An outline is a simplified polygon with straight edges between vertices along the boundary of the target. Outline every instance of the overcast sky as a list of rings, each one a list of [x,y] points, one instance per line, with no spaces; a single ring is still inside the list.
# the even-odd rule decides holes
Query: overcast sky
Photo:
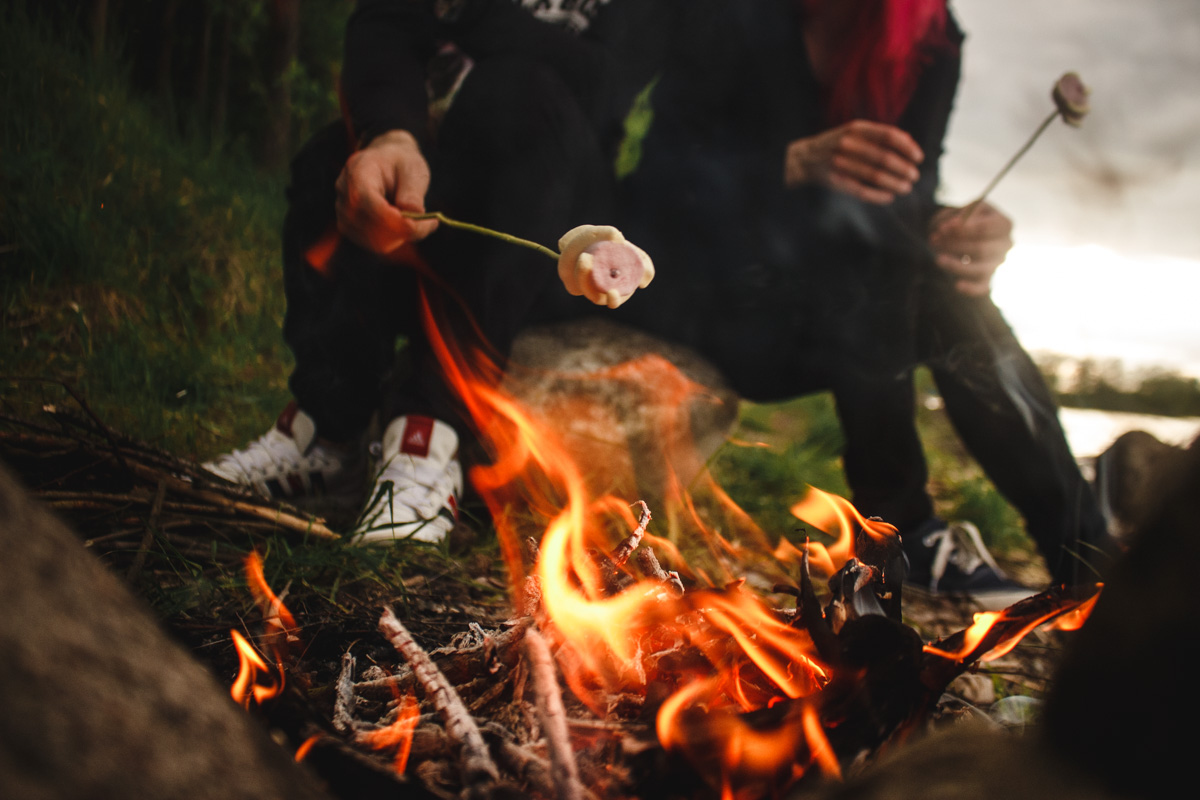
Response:
[[[1091,89],[1091,113],[1078,130],[1056,121],[990,197],[1014,219],[1016,248],[997,276],[994,297],[1030,350],[1051,350],[1076,355],[1111,356],[1133,363],[1156,363],[1200,375],[1200,315],[1195,312],[1200,286],[1200,0],[951,0],[951,6],[968,37],[964,49],[964,72],[943,160],[943,201],[958,205],[972,199],[1052,109],[1050,90],[1061,73],[1076,70]]]
[[[1077,71],[1092,90],[1092,112],[1078,130],[1056,122],[993,194],[998,205],[1015,217],[1027,241],[1104,244],[1129,253],[1160,253],[1200,259],[1200,2],[1196,0],[952,0],[952,7],[968,36],[964,52],[965,66],[944,160],[946,198],[966,201],[979,191],[1052,108],[1048,93],[1057,77],[1069,70]]]

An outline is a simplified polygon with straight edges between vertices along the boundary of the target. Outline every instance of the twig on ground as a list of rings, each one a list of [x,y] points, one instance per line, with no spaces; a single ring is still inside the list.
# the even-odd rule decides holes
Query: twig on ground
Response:
[[[346,733],[354,728],[354,719],[355,695],[353,677],[356,659],[348,650],[341,658],[341,669],[336,684],[336,691],[332,723],[337,732]]]
[[[390,608],[385,608],[379,622],[379,629],[409,664],[428,697],[442,717],[448,736],[458,749],[464,773],[464,790],[470,796],[486,796],[491,786],[499,780],[499,772],[489,753],[476,724],[452,685],[420,646]]]
[[[564,707],[554,662],[548,645],[535,628],[531,628],[525,636],[525,648],[530,661],[536,696],[539,722],[546,740],[551,764],[551,773],[559,800],[581,800],[582,793],[577,766],[571,746]]]
[[[636,504],[641,506],[641,514],[637,526],[634,531],[619,544],[610,555],[613,564],[619,567],[624,565],[640,544],[646,532],[647,525],[651,519],[651,513],[647,504],[639,499]]]
[[[682,597],[685,591],[679,574],[674,571],[667,571],[662,568],[654,552],[649,546],[638,550],[637,559],[643,574],[658,580],[676,597]]]
[[[148,518],[146,522],[144,534],[137,554],[126,576],[127,582],[134,583],[140,575],[145,563],[147,552],[154,538],[159,518],[163,508],[167,488],[165,480],[160,480],[158,485]]]

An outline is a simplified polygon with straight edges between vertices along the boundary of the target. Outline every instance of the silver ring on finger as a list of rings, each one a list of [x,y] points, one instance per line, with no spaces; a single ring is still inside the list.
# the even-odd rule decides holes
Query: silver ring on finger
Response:
[[[965,266],[970,265],[973,260],[969,254],[963,253],[960,258],[960,262]]]

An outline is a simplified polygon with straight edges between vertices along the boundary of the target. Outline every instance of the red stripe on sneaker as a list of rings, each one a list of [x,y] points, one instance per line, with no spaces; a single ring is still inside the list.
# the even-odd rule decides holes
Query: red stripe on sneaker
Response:
[[[293,495],[302,496],[306,495],[305,486],[301,475],[295,472],[286,474],[286,479]]]
[[[458,518],[458,507],[456,497],[452,494],[447,497],[447,505],[452,512],[455,520],[459,519]]]
[[[401,440],[400,453],[407,454],[423,458],[428,457],[433,430],[434,420],[429,417],[411,415],[407,417],[404,431]]]
[[[292,428],[295,417],[299,409],[298,405],[293,399],[287,406],[279,416],[276,423],[276,428],[282,433],[292,438]]]

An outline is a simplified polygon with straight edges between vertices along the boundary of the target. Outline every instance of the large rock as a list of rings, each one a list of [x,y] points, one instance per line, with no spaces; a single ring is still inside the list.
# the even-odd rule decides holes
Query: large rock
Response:
[[[1127,541],[1159,509],[1165,496],[1175,489],[1185,477],[1189,456],[1187,450],[1161,441],[1149,432],[1136,430],[1123,433],[1108,449],[1097,457],[1094,465],[1096,494],[1112,535]]]
[[[268,736],[203,667],[163,632],[147,608],[83,546],[61,521],[27,495],[0,464],[0,710],[0,795],[7,800],[53,800],[137,798],[144,800],[239,800],[317,800],[328,797],[313,777]]]
[[[645,499],[654,506],[670,496],[676,480],[686,486],[703,468],[705,461],[723,444],[737,417],[738,399],[713,366],[693,351],[599,318],[530,329],[515,341],[506,388],[560,433],[596,491],[611,491],[630,500]]]

